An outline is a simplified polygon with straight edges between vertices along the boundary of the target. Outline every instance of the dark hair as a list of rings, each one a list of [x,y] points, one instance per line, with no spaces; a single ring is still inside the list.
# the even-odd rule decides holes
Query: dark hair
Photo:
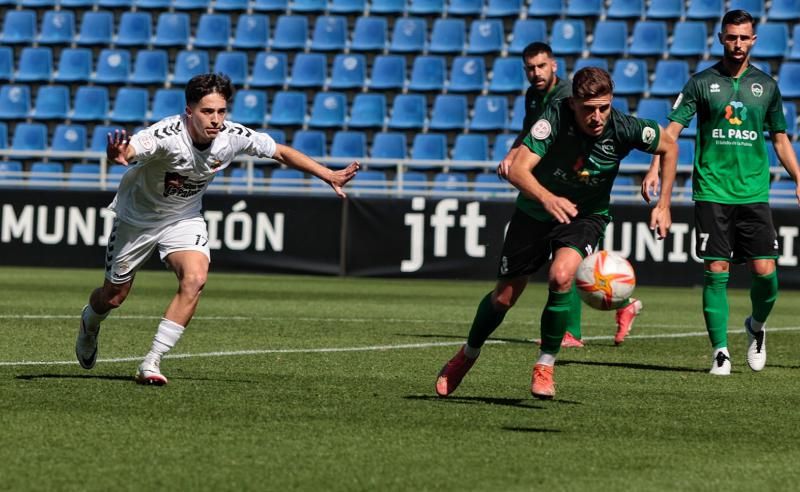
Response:
[[[739,25],[749,23],[755,31],[755,21],[751,14],[746,11],[742,10],[733,10],[726,13],[723,17],[721,23],[721,32],[724,32],[725,26],[730,25]]]
[[[602,69],[595,67],[587,67],[580,70],[574,74],[572,92],[574,97],[578,99],[585,99],[612,94],[614,86],[613,81],[609,73]]]
[[[221,73],[208,73],[195,76],[190,79],[185,89],[185,98],[188,105],[195,105],[205,96],[214,93],[220,94],[227,102],[231,101],[234,92],[230,78],[226,75]]]
[[[541,42],[534,42],[527,45],[522,52],[522,56],[524,59],[535,56],[542,53],[546,54],[549,58],[553,58],[553,53],[551,48],[548,44]]]

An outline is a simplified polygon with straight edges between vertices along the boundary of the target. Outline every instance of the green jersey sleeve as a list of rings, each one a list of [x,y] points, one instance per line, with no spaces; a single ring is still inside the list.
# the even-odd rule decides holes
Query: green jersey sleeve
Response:
[[[699,94],[695,82],[695,78],[691,78],[678,95],[675,102],[672,107],[672,111],[668,116],[669,120],[680,124],[685,127],[688,127],[697,110],[697,103],[699,98]]]
[[[618,122],[617,132],[620,140],[626,142],[633,148],[652,154],[657,149],[660,139],[660,127],[656,121],[649,119],[642,119],[627,115],[622,115]]]
[[[523,142],[531,151],[542,157],[546,155],[549,149],[557,137],[560,118],[560,104],[551,104],[546,107],[539,118],[533,125]]]
[[[773,132],[785,132],[787,127],[785,116],[783,110],[782,97],[777,85],[772,92],[772,97],[768,105],[764,128],[768,131]]]

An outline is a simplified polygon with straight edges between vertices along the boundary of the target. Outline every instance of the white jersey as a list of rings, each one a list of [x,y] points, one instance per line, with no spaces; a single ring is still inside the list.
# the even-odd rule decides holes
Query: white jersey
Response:
[[[270,159],[276,151],[276,143],[269,135],[256,132],[239,124],[225,121],[221,130],[208,148],[201,151],[193,146],[186,124],[186,114],[166,118],[135,134],[130,141],[136,154],[136,164],[124,174],[115,197],[109,208],[116,213],[120,220],[141,227],[154,227],[201,215],[202,196],[215,176],[222,173],[237,155],[244,154]]]

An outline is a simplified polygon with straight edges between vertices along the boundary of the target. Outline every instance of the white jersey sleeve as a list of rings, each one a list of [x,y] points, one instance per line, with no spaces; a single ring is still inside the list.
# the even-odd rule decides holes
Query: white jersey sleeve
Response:
[[[244,154],[256,157],[265,158],[272,158],[276,150],[276,142],[267,134],[257,132],[240,124],[227,121],[225,125],[224,131],[230,140],[230,144],[236,154]]]

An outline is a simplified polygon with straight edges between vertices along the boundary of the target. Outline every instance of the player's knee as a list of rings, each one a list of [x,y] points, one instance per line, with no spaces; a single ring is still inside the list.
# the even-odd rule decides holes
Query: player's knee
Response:
[[[207,280],[207,273],[188,273],[183,275],[180,281],[180,287],[183,292],[193,295],[199,295],[202,291]]]
[[[502,293],[494,296],[493,295],[492,304],[495,310],[503,312],[507,311],[513,307],[516,301],[516,297],[510,294],[506,293]]]
[[[574,279],[574,273],[565,268],[554,268],[550,270],[549,281],[549,289],[556,292],[564,292],[569,290]]]

